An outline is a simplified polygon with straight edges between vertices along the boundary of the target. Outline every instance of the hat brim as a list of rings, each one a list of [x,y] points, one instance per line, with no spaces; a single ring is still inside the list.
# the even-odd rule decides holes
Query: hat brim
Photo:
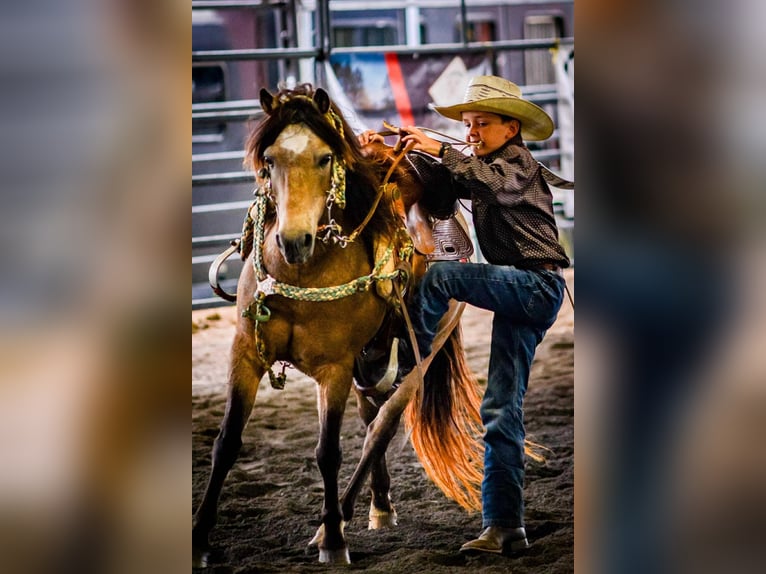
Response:
[[[433,110],[447,118],[458,121],[462,120],[462,112],[486,112],[513,117],[521,121],[521,133],[522,139],[530,141],[541,141],[547,139],[553,134],[554,128],[553,122],[549,115],[540,107],[528,101],[518,98],[502,97],[504,98],[493,98],[472,102],[458,104],[451,106],[432,106]]]

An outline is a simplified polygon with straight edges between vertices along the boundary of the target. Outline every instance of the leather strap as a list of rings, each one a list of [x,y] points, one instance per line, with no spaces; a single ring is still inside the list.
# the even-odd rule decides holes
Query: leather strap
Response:
[[[415,369],[417,370],[419,381],[419,386],[421,397],[423,396],[424,384],[424,373],[421,366],[422,360],[420,354],[416,337],[401,289],[398,281],[393,281],[394,290],[399,301],[404,319],[407,327],[408,334],[414,355],[416,363]]]

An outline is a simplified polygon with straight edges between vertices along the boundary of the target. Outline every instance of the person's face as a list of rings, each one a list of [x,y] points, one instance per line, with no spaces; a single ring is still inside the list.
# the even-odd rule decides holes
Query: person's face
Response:
[[[516,134],[520,128],[518,120],[512,119],[503,123],[503,118],[499,115],[487,112],[462,112],[462,119],[466,133],[466,140],[473,143],[483,142],[478,146],[474,146],[474,155],[479,156],[486,155],[498,149]]]

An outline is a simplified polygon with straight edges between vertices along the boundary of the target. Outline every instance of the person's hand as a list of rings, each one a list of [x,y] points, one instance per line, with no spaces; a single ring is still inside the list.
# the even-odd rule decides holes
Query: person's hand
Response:
[[[433,139],[428,136],[421,130],[413,126],[401,127],[401,131],[406,134],[402,136],[401,140],[404,145],[414,142],[414,147],[413,149],[427,153],[433,156],[438,156],[441,146],[441,142]]]
[[[361,146],[365,146],[371,143],[375,142],[384,143],[384,140],[383,136],[372,130],[367,130],[358,135],[358,141]]]

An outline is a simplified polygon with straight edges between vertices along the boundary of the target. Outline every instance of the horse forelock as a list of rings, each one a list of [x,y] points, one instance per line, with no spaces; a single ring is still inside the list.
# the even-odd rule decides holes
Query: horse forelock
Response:
[[[310,85],[301,85],[292,90],[282,90],[273,98],[276,103],[270,113],[265,116],[250,134],[246,146],[246,163],[253,171],[263,167],[263,155],[265,150],[274,143],[283,130],[293,124],[303,124],[330,147],[337,158],[344,162],[346,169],[346,204],[344,214],[350,226],[356,226],[364,219],[373,203],[382,183],[383,175],[378,162],[364,157],[362,150],[351,128],[334,102],[330,103],[330,109],[326,115],[322,113],[312,99],[313,89]],[[391,235],[396,223],[390,215],[390,209],[380,207],[365,229],[363,236],[369,238],[376,235]]]

